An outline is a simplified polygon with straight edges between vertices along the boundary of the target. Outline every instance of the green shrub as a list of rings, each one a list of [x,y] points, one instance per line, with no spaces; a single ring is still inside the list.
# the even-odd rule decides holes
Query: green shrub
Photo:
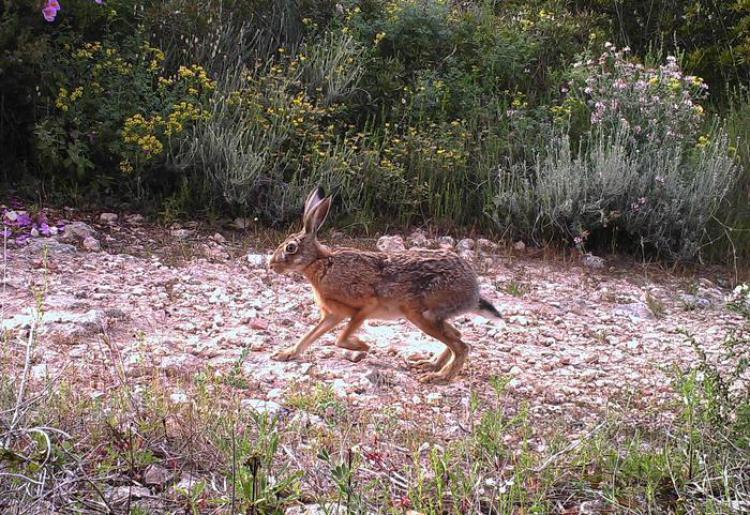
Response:
[[[206,115],[204,110],[215,84],[200,66],[182,67],[173,75],[165,74],[163,67],[164,52],[151,46],[142,34],[135,34],[120,44],[94,42],[63,49],[59,60],[67,65],[67,76],[59,82],[55,97],[49,99],[48,114],[35,128],[37,155],[41,165],[59,181],[69,180],[85,181],[95,174],[110,175],[114,173],[139,174],[157,169],[164,163],[165,147],[180,137],[189,126]]]

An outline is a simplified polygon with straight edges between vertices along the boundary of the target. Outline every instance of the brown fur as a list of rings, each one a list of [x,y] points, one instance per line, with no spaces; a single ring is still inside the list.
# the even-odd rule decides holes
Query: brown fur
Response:
[[[405,317],[422,331],[444,343],[448,348],[433,360],[415,363],[433,370],[424,380],[449,381],[457,375],[466,360],[469,348],[461,339],[461,334],[447,322],[449,318],[468,311],[486,310],[480,302],[477,277],[470,265],[454,253],[443,250],[414,250],[390,254],[343,248],[331,249],[317,242],[317,232],[330,210],[331,197],[323,198],[317,188],[307,199],[303,219],[304,229],[288,237],[275,251],[270,262],[270,267],[279,273],[296,272],[302,273],[312,285],[317,303],[321,311],[321,321],[294,346],[276,353],[272,358],[286,361],[297,357],[318,338],[349,317],[349,322],[337,339],[337,345],[346,349],[368,350],[368,346],[353,335],[367,318],[394,318]]]

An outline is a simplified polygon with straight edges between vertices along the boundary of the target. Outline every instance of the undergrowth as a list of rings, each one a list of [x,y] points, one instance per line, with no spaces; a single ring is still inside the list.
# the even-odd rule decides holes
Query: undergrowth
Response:
[[[279,513],[298,504],[318,503],[330,513],[451,513],[730,513],[750,509],[750,391],[746,374],[749,326],[742,327],[726,342],[727,354],[712,362],[695,342],[700,361],[690,369],[673,370],[674,403],[656,423],[632,422],[628,410],[606,412],[596,426],[584,428],[534,415],[507,392],[507,379],[497,378],[486,391],[475,391],[460,416],[461,432],[450,437],[440,429],[446,421],[433,413],[431,424],[424,424],[424,407],[399,410],[385,406],[355,407],[323,383],[308,382],[296,385],[281,409],[260,413],[242,407],[234,387],[208,369],[191,381],[169,386],[157,372],[138,384],[121,374],[113,361],[106,391],[90,394],[75,386],[81,377],[32,378],[30,371],[34,351],[40,344],[35,325],[24,334],[4,334],[0,368],[0,509],[5,513],[36,513],[43,510],[66,509],[81,513]],[[146,476],[156,468],[163,471],[164,480],[146,483]],[[187,395],[175,399],[175,387]]]

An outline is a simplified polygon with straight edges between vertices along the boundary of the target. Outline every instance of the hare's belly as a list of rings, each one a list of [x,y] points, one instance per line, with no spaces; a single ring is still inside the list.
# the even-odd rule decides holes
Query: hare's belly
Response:
[[[403,317],[403,313],[395,306],[389,306],[385,305],[377,308],[368,318],[380,319],[385,320],[390,320],[397,319]]]

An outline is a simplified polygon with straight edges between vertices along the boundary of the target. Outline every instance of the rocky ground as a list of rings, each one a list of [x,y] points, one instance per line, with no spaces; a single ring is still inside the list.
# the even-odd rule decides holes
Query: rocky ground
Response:
[[[507,247],[485,240],[432,239],[419,231],[406,238],[406,246],[454,246],[480,270],[482,293],[504,313],[502,322],[471,315],[455,320],[472,352],[462,375],[448,386],[424,385],[407,362],[441,350],[441,345],[403,321],[369,321],[360,335],[372,344],[369,355],[347,352],[333,346],[334,334],[323,337],[297,362],[282,363],[269,360],[272,353],[297,341],[318,319],[310,288],[301,277],[280,276],[266,269],[265,261],[272,248],[236,227],[208,234],[191,225],[161,228],[145,225],[141,217],[106,214],[62,225],[58,236],[39,237],[7,250],[2,290],[3,330],[18,337],[9,355],[19,368],[23,365],[22,341],[33,322],[30,310],[42,302],[44,314],[32,363],[32,376],[38,380],[63,374],[94,396],[104,395],[114,376],[106,371],[118,363],[131,382],[150,381],[155,371],[169,383],[174,403],[188,400],[183,387],[199,372],[210,368],[220,375],[241,372],[242,386],[236,390],[246,405],[264,409],[283,405],[288,389],[304,381],[324,382],[356,408],[365,410],[388,406],[395,410],[423,411],[427,416],[440,412],[447,431],[460,431],[460,418],[472,391],[489,396],[492,377],[508,377],[513,400],[530,405],[531,416],[562,417],[574,425],[588,426],[608,411],[626,409],[633,417],[651,417],[673,397],[671,382],[672,365],[687,367],[697,361],[686,331],[713,356],[720,350],[723,339],[741,320],[724,306],[729,287],[720,277],[677,276],[658,268],[589,256],[584,258],[532,257],[521,243]],[[376,245],[393,250],[405,244],[401,237],[385,237]]]

